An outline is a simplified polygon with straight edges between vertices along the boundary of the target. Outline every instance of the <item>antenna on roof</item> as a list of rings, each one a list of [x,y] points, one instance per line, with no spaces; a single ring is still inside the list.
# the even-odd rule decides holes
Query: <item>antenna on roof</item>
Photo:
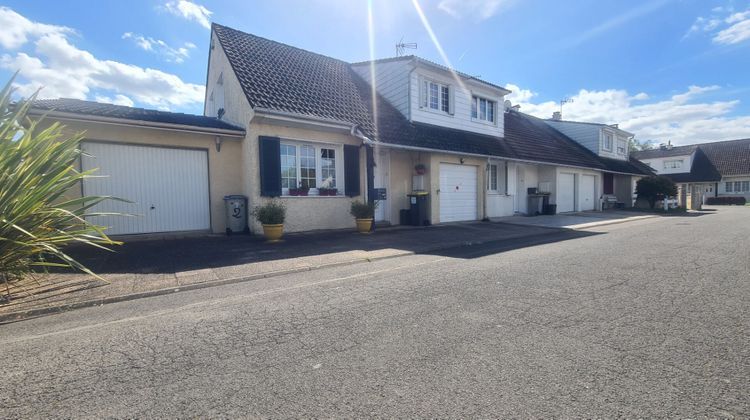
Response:
[[[403,40],[403,35],[400,40],[396,45],[396,56],[399,57],[403,56],[405,52],[405,49],[417,49],[417,43],[404,43]]]
[[[571,98],[565,98],[561,100],[560,101],[560,114],[562,117],[562,111],[563,105],[568,103],[572,103],[575,101]]]

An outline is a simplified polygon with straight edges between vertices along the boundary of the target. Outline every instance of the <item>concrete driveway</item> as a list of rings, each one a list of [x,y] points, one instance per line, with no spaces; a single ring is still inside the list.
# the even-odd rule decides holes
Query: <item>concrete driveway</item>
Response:
[[[530,217],[521,215],[495,218],[490,219],[494,222],[499,222],[518,225],[538,227],[548,227],[570,229],[585,229],[600,226],[659,217],[658,215],[640,213],[628,211],[612,211],[596,212],[592,211],[590,212],[583,212],[567,213],[552,215],[542,215]]]

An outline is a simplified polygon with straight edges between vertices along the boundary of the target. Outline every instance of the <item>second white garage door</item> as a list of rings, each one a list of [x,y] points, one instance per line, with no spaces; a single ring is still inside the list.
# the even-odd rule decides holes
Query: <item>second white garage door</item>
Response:
[[[596,194],[596,177],[592,175],[582,175],[581,180],[580,207],[581,211],[595,210]]]
[[[104,232],[113,235],[181,231],[210,230],[210,223],[207,150],[199,150],[156,147],[90,142],[83,142],[82,149],[92,156],[82,158],[82,169],[99,168],[94,174],[103,178],[91,178],[84,181],[83,188],[84,195],[101,195],[119,197],[133,202],[129,203],[109,200],[98,205],[91,211],[133,214],[133,217],[111,216],[91,218],[94,223],[110,227]]]
[[[468,221],[477,219],[477,166],[449,164],[440,163],[440,193],[439,197],[440,209],[440,222]]]
[[[575,175],[570,173],[560,173],[558,177],[557,195],[556,200],[558,213],[571,212],[575,211]]]

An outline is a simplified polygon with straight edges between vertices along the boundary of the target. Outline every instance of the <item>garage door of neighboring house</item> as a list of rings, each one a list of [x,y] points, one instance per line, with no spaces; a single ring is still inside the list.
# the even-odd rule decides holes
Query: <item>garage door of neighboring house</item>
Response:
[[[94,175],[104,177],[85,179],[82,192],[86,195],[104,195],[117,197],[128,200],[132,203],[109,200],[97,205],[92,211],[126,213],[134,216],[111,216],[93,217],[92,222],[109,228],[104,232],[113,235],[181,231],[210,230],[209,190],[208,183],[208,159],[206,150],[185,149],[90,142],[83,142],[82,147],[89,156],[82,157],[82,168],[86,170],[98,168]]]
[[[440,192],[439,196],[440,210],[440,222],[467,221],[477,219],[477,166],[449,164],[441,163],[439,168],[440,172]]]
[[[571,173],[560,173],[558,177],[558,184],[556,201],[557,205],[557,212],[571,212],[575,211],[575,175]]]
[[[582,175],[581,180],[580,203],[580,207],[581,211],[595,210],[596,206],[596,177],[592,175]]]

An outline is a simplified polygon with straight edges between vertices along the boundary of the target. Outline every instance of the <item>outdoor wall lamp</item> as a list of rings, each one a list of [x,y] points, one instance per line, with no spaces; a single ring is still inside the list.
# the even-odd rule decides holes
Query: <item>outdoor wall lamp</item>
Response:
[[[215,147],[217,152],[220,152],[221,148],[221,145],[223,141],[220,136],[216,136],[215,139]]]

